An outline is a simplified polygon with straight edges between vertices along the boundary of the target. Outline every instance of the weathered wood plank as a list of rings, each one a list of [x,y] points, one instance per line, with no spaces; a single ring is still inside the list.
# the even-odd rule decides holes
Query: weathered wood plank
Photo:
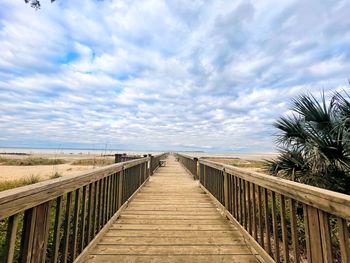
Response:
[[[198,255],[194,256],[190,255],[137,255],[130,255],[126,258],[129,262],[146,263],[152,262],[153,263],[165,263],[163,262],[172,263],[181,263],[185,262],[192,263],[211,263],[215,262],[228,263],[243,263],[241,262],[250,263],[256,263],[257,261],[255,256],[251,255]],[[125,262],[126,256],[120,255],[91,255],[87,262],[90,263],[104,263]]]
[[[222,259],[222,262],[257,262],[257,259],[239,231],[224,217],[220,214],[218,209],[211,200],[197,184],[179,165],[169,158],[166,167],[162,167],[157,170],[146,185],[141,190],[122,212],[120,216],[99,241],[97,245],[89,251],[88,262],[140,262],[147,258],[149,262],[196,262],[198,256],[203,263],[208,261],[203,255],[215,255],[211,262],[217,262],[216,259]],[[227,202],[228,196],[220,189],[225,184],[224,180],[217,185],[217,192],[220,197]],[[241,196],[242,201],[247,197]],[[251,221],[245,217],[246,222]],[[241,185],[242,192],[243,196],[243,185]]]
[[[200,159],[198,162],[220,170],[225,169],[225,172],[254,183],[267,189],[293,199],[322,210],[334,215],[341,217],[347,220],[350,220],[350,209],[348,209],[350,205],[350,196],[343,194],[307,185],[276,177],[256,172],[247,171],[247,170],[232,166],[218,163],[211,161]]]

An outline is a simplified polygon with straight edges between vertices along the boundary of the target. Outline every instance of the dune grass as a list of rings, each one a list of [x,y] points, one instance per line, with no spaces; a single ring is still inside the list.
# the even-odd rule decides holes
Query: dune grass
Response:
[[[36,158],[33,157],[16,159],[14,158],[8,158],[0,157],[0,165],[20,166],[26,166],[45,165],[55,165],[67,163],[62,159],[51,159],[38,157]]]
[[[254,160],[246,160],[238,158],[224,158],[220,159],[216,158],[210,160],[221,163],[238,167],[243,168],[262,169],[264,169],[266,166],[266,162],[262,161]]]
[[[100,166],[109,165],[114,163],[114,160],[112,159],[106,159],[108,158],[103,159],[99,159],[95,158],[97,159],[82,159],[76,160],[70,164],[74,165],[91,166]]]
[[[14,188],[32,184],[39,182],[41,180],[39,176],[35,175],[31,175],[24,178],[13,180],[8,180],[0,182],[0,191],[2,191]]]

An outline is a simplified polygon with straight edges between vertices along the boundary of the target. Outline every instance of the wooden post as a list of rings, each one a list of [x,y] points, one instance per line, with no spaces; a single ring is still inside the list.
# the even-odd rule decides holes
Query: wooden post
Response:
[[[193,172],[194,180],[197,180],[198,178],[197,163],[198,165],[198,158],[194,158],[193,163]]]
[[[123,184],[124,170],[121,170],[119,174],[119,179],[118,177],[119,181],[118,186],[119,187],[118,192],[118,209],[122,206],[123,202]]]
[[[229,207],[228,189],[228,176],[226,172],[225,173],[225,169],[223,169],[224,183],[224,203],[225,207],[228,211]]]
[[[115,163],[120,163],[121,162],[121,158],[122,154],[115,154]]]
[[[314,263],[319,262],[324,262],[322,248],[322,244],[319,218],[318,211],[318,209],[307,205],[304,205],[305,231],[305,235],[307,246],[306,245],[307,250],[308,262]]]
[[[45,262],[46,251],[48,238],[48,228],[50,207],[50,203],[49,201],[29,210],[29,212],[26,211],[23,228],[22,237],[22,241],[21,250],[22,252],[20,262]]]
[[[150,175],[153,175],[153,161],[154,157],[150,154],[149,153],[150,161]]]

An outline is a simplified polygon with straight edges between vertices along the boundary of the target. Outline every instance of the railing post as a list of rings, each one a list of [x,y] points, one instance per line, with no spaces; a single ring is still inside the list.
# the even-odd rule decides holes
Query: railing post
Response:
[[[197,170],[198,158],[194,158],[193,161],[193,172],[194,180],[198,179],[198,172]]]
[[[115,163],[120,163],[121,162],[121,158],[122,154],[115,154]]]
[[[124,171],[124,167],[122,171],[120,171],[118,186],[118,209],[122,206],[123,202],[123,183]]]
[[[154,157],[150,154],[149,153],[150,161],[150,175],[153,175],[153,165]]]
[[[45,262],[46,253],[48,237],[49,223],[50,202],[49,201],[31,209],[26,215],[24,219],[24,223],[22,235],[23,235],[22,244],[22,252],[20,262]]]
[[[228,190],[228,176],[226,172],[225,173],[225,169],[223,169],[224,183],[223,187],[224,193],[224,201],[225,207],[228,211],[229,205]]]

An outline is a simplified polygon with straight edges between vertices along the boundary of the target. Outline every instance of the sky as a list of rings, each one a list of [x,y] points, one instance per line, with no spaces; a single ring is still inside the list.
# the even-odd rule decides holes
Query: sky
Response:
[[[290,113],[291,99],[303,93],[310,93],[319,96],[323,90],[327,94],[337,91],[349,91],[350,63],[350,1],[331,0],[285,1],[272,0],[256,1],[191,0],[96,1],[90,0],[69,1],[59,0],[51,4],[49,0],[41,0],[41,10],[35,10],[20,0],[0,0],[1,7],[0,12],[0,147],[56,147],[107,148],[131,150],[192,150],[218,152],[271,152],[275,150],[276,131],[272,124],[278,118]]]

